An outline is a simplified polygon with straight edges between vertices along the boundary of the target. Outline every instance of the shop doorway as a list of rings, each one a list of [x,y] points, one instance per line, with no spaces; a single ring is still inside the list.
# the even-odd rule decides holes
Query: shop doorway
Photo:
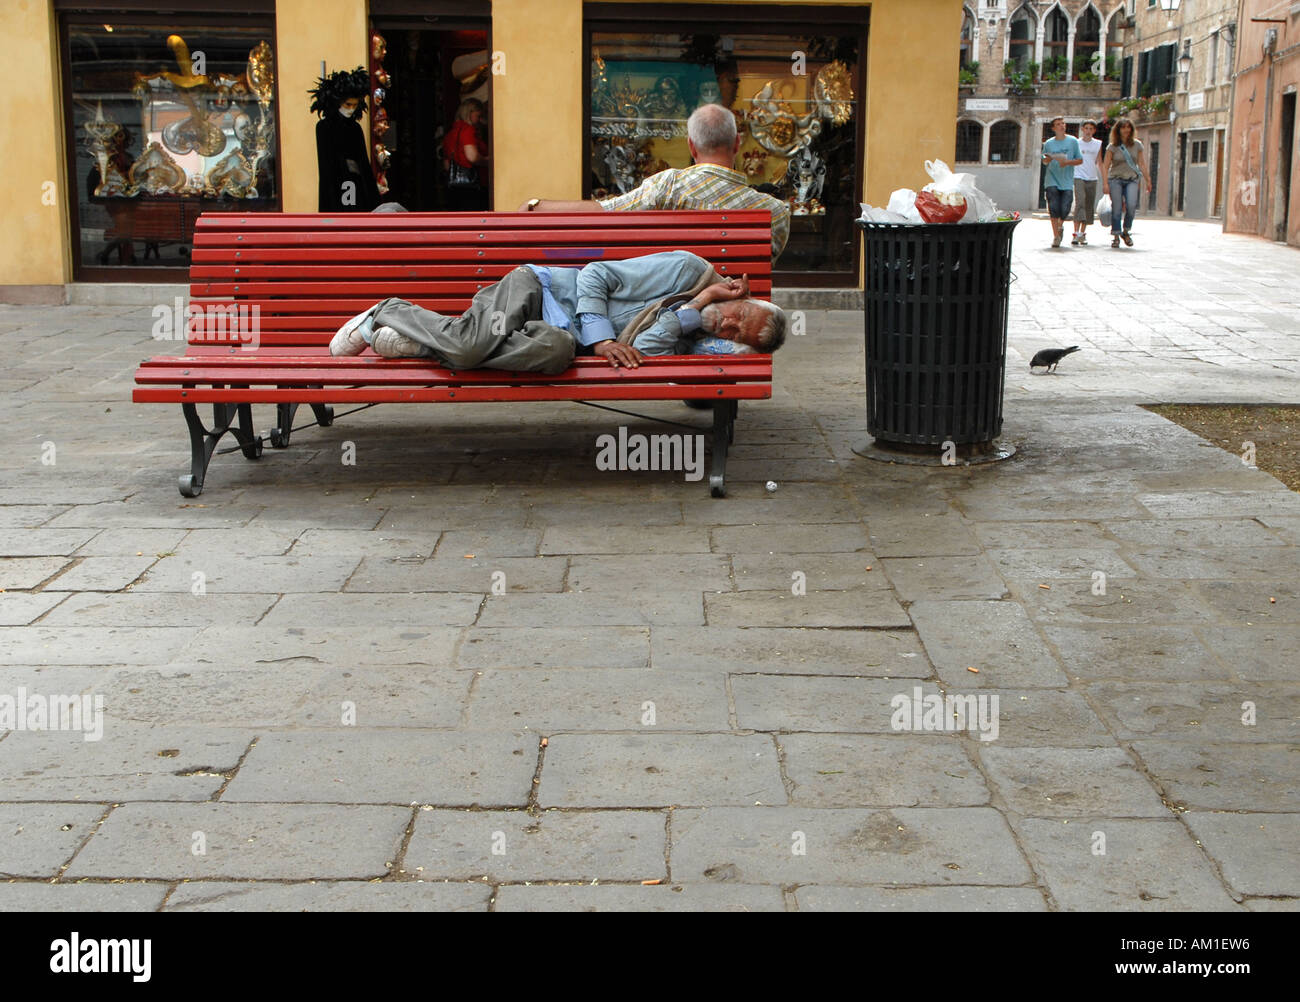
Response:
[[[1221,129],[1215,132],[1214,191],[1213,217],[1221,217],[1223,209],[1222,194],[1226,170],[1225,149],[1225,131]]]
[[[397,203],[410,211],[443,211],[470,207],[462,197],[464,189],[451,190],[442,140],[457,119],[458,109],[467,98],[480,100],[485,113],[476,125],[481,149],[489,153],[491,80],[488,20],[458,18],[448,25],[449,18],[432,17],[424,19],[374,16],[371,23],[371,72],[376,100],[372,100],[371,143],[372,162],[384,201]],[[491,209],[491,158],[475,170],[478,188],[473,208]]]
[[[1186,201],[1184,213],[1185,218],[1194,219],[1206,218],[1210,192],[1210,148],[1213,132],[1207,129],[1185,133],[1187,148],[1184,168]]]

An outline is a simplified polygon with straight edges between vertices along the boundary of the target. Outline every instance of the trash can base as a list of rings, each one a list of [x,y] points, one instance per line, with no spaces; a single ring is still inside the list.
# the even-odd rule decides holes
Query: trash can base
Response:
[[[853,446],[852,451],[857,455],[877,461],[916,466],[970,466],[1002,461],[1015,455],[1016,449],[1014,445],[1000,439],[989,442],[958,445],[954,452],[955,463],[944,463],[944,450],[942,446],[922,445],[889,442],[868,436],[865,440]]]

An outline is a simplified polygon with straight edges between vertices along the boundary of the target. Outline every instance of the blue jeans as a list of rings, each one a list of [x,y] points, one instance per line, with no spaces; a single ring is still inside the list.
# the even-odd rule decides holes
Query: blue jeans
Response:
[[[1069,216],[1074,194],[1072,189],[1064,189],[1049,186],[1045,187],[1045,196],[1050,218],[1063,220]]]
[[[1112,177],[1108,179],[1109,193],[1111,200],[1111,233],[1115,235],[1130,231],[1135,215],[1140,203],[1140,190],[1139,179],[1125,180]],[[1121,215],[1121,205],[1123,210]]]

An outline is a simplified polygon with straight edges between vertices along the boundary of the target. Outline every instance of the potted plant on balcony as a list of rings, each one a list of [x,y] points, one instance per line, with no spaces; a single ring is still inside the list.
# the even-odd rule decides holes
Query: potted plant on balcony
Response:
[[[979,77],[979,69],[980,65],[978,61],[972,61],[963,66],[959,70],[959,89],[966,91],[973,91],[978,83]]]
[[[1017,60],[1009,60],[1004,63],[1004,80],[1008,93],[1019,95],[1031,95],[1037,93],[1037,84],[1040,67],[1038,63],[1029,61],[1023,70]]]

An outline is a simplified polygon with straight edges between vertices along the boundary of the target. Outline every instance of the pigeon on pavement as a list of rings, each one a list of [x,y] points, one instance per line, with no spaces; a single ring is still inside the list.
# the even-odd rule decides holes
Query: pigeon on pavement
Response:
[[[1051,348],[1041,350],[1034,355],[1030,363],[1031,372],[1036,367],[1047,367],[1047,371],[1054,371],[1059,362],[1067,355],[1080,350],[1080,346],[1073,346],[1065,348]]]

